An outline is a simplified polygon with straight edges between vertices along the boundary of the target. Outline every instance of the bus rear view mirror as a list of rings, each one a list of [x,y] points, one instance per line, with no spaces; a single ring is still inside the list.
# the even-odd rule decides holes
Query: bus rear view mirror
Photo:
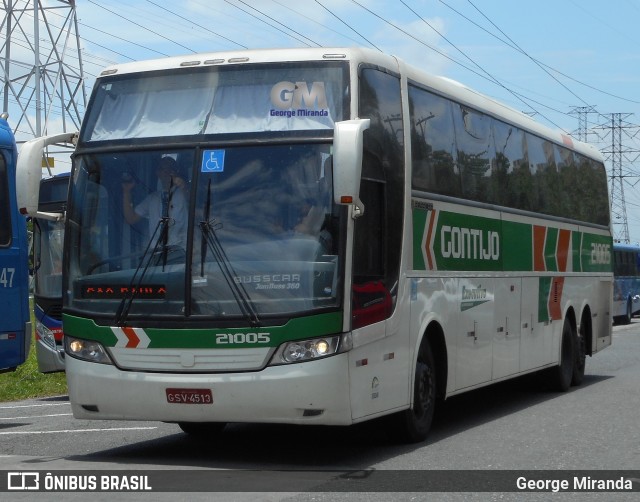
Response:
[[[60,219],[62,215],[51,214],[47,213],[38,213],[38,207],[40,183],[42,176],[42,161],[45,148],[50,145],[60,143],[73,143],[75,137],[77,133],[65,133],[44,137],[37,138],[24,143],[20,149],[17,162],[16,185],[18,208],[19,212],[26,216],[37,216],[46,219],[55,220]]]
[[[335,122],[333,150],[333,175],[334,201],[338,204],[354,205],[354,216],[362,214],[364,209],[359,198],[359,191],[362,168],[363,148],[363,132],[370,127],[370,118]]]

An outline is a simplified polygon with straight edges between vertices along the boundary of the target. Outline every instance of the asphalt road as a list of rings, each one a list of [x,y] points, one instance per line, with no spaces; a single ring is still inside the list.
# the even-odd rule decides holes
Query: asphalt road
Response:
[[[575,470],[640,470],[640,319],[627,326],[615,327],[613,345],[587,361],[585,383],[563,394],[546,390],[538,377],[525,377],[449,399],[438,410],[429,440],[419,445],[396,445],[382,421],[345,428],[234,424],[216,441],[199,441],[182,433],[176,425],[153,422],[111,422],[74,420],[66,396],[0,404],[0,471],[54,473],[62,470],[73,473],[121,473],[134,475],[161,469],[166,475],[163,486],[174,480],[180,491],[187,489],[184,480],[207,471],[225,491],[214,494],[217,500],[522,500],[524,493],[436,493],[408,492],[407,471],[433,470],[542,471]],[[358,493],[352,479],[335,492],[335,471],[353,474],[359,470],[380,472],[390,475],[373,485],[383,493]],[[133,494],[100,492],[91,494],[91,500],[176,500],[176,493]],[[553,495],[564,500],[635,500],[638,493],[565,493]],[[11,492],[12,500],[87,499],[87,494]],[[549,500],[550,493],[526,494],[528,500]],[[234,470],[251,471],[251,477],[229,479]],[[212,499],[212,494],[189,493],[188,499]],[[259,491],[259,495],[234,493],[239,485],[244,490]]]

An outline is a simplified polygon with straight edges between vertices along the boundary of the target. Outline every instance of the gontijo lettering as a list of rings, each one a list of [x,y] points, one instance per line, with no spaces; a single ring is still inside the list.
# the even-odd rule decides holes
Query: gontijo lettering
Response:
[[[494,231],[484,231],[480,229],[453,227],[444,224],[441,229],[441,253],[444,258],[471,259],[480,260],[490,260],[497,261],[500,257],[500,238],[498,232]]]

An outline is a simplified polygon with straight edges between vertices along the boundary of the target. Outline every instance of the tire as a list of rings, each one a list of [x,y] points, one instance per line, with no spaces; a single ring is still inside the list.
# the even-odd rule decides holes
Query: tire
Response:
[[[226,422],[179,422],[178,425],[182,431],[191,436],[203,437],[214,437],[221,433],[226,426]]]
[[[575,364],[575,337],[573,330],[569,321],[565,319],[563,327],[560,351],[560,361],[559,365],[551,369],[550,375],[551,377],[551,384],[554,389],[561,392],[566,392],[569,388],[572,382]]]
[[[630,324],[631,322],[632,317],[633,313],[632,308],[632,300],[628,299],[627,303],[626,312],[624,316],[623,317],[623,324]]]
[[[586,323],[582,322],[580,330],[574,340],[575,357],[571,383],[571,385],[576,386],[580,385],[583,382],[584,378],[586,362],[586,340],[584,331]]]
[[[429,344],[425,339],[422,344],[418,356],[415,373],[413,406],[397,415],[397,434],[399,439],[404,442],[415,443],[425,440],[428,435],[433,419],[436,400],[436,375],[434,359]]]

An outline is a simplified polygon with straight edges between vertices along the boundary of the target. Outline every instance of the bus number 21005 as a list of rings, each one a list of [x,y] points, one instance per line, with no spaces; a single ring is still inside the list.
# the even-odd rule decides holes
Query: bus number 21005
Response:
[[[225,344],[265,344],[270,342],[270,333],[264,333],[266,332],[258,333],[251,332],[247,333],[222,333],[216,335],[216,344],[222,345]]]

